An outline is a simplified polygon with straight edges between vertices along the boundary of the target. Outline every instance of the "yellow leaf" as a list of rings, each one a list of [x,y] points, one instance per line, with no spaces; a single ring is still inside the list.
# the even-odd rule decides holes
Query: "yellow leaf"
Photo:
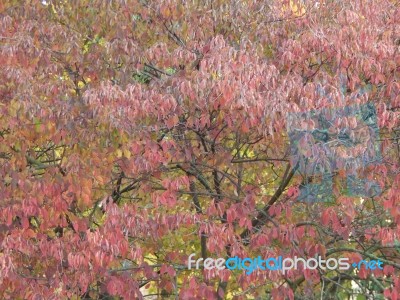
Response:
[[[86,84],[82,81],[79,81],[78,84],[78,88],[80,88],[80,89],[84,87],[85,85]]]
[[[295,0],[290,0],[289,3],[289,8],[294,15],[297,16],[301,16],[305,14],[305,8],[303,3],[301,2],[303,1]],[[284,10],[288,9],[287,8],[285,5]]]
[[[128,160],[131,156],[131,154],[129,150],[125,149],[124,149],[123,153],[126,158],[127,156]]]
[[[18,110],[20,109],[20,105],[18,101],[13,99],[10,104],[9,109],[9,113],[11,117],[16,117],[17,115]]]

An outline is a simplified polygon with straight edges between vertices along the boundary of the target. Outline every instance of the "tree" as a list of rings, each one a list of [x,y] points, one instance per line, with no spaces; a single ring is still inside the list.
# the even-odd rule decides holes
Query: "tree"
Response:
[[[160,298],[205,299],[266,299],[348,299],[355,294],[358,299],[398,299],[400,266],[398,249],[400,211],[397,205],[400,184],[399,157],[399,3],[387,0],[323,1],[312,3],[297,1],[62,1],[6,1],[0,2],[0,92],[1,106],[0,129],[0,225],[0,295],[5,299],[142,299],[153,294]],[[308,149],[306,137],[291,139],[292,128],[286,128],[291,115],[305,112],[338,109],[369,102],[376,109],[380,162],[351,169],[365,184],[373,181],[380,192],[361,197],[349,194],[343,167],[330,172],[333,186],[329,201],[309,203],[298,198],[307,187],[321,180],[320,174],[302,172],[309,162],[294,163],[300,154],[291,148],[296,142],[305,158],[325,160]],[[243,271],[187,270],[187,259],[192,252],[201,257],[291,257],[312,257],[318,254],[325,258],[380,259],[384,264],[383,270],[292,270],[285,274],[263,271],[246,275]],[[336,143],[342,138],[342,132],[314,131],[314,141],[330,135]],[[348,127],[362,123],[353,114],[334,119]],[[362,156],[372,148],[360,146],[357,153]],[[337,148],[335,155],[348,155],[345,149]]]

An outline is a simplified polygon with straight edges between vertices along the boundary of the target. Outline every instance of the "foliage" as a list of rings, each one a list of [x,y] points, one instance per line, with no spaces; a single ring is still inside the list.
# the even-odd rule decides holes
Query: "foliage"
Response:
[[[162,1],[140,0],[25,1],[3,0],[0,4],[0,241],[0,294],[2,299],[141,299],[155,293],[161,298],[202,299],[348,299],[354,293],[357,300],[368,297],[397,299],[400,288],[400,261],[398,246],[400,232],[399,115],[400,97],[399,2],[388,0],[259,1],[195,0]],[[340,187],[346,175],[339,171],[334,174],[333,202],[305,203],[297,199],[301,186],[315,179],[302,177],[290,163],[290,148],[286,125],[286,114],[343,106],[372,102],[377,110],[382,163],[357,171],[360,177],[376,181],[383,192],[378,196],[361,198],[345,195]],[[243,272],[187,270],[187,257],[194,252],[199,257],[313,256],[382,259],[385,270],[366,271],[292,270],[285,275],[275,272],[255,272],[248,276]],[[370,91],[362,95],[356,92],[366,87]]]

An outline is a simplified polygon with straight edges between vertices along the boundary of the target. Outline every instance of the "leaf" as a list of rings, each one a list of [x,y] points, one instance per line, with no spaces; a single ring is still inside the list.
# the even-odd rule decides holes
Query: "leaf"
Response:
[[[178,124],[179,120],[178,116],[176,115],[173,116],[168,119],[167,118],[166,124],[168,129],[171,129]]]
[[[218,288],[218,295],[222,300],[224,297],[225,293],[223,289],[222,288]]]
[[[116,156],[119,158],[121,158],[123,154],[122,150],[121,149],[117,149],[116,152]]]

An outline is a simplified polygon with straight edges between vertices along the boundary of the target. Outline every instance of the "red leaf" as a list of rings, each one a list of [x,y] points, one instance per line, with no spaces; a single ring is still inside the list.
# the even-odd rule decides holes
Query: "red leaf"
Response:
[[[225,294],[223,289],[222,288],[218,288],[218,294],[221,299],[225,298],[224,297],[224,293]]]
[[[25,229],[29,228],[29,221],[27,217],[22,217],[21,221],[22,225],[23,228]]]

